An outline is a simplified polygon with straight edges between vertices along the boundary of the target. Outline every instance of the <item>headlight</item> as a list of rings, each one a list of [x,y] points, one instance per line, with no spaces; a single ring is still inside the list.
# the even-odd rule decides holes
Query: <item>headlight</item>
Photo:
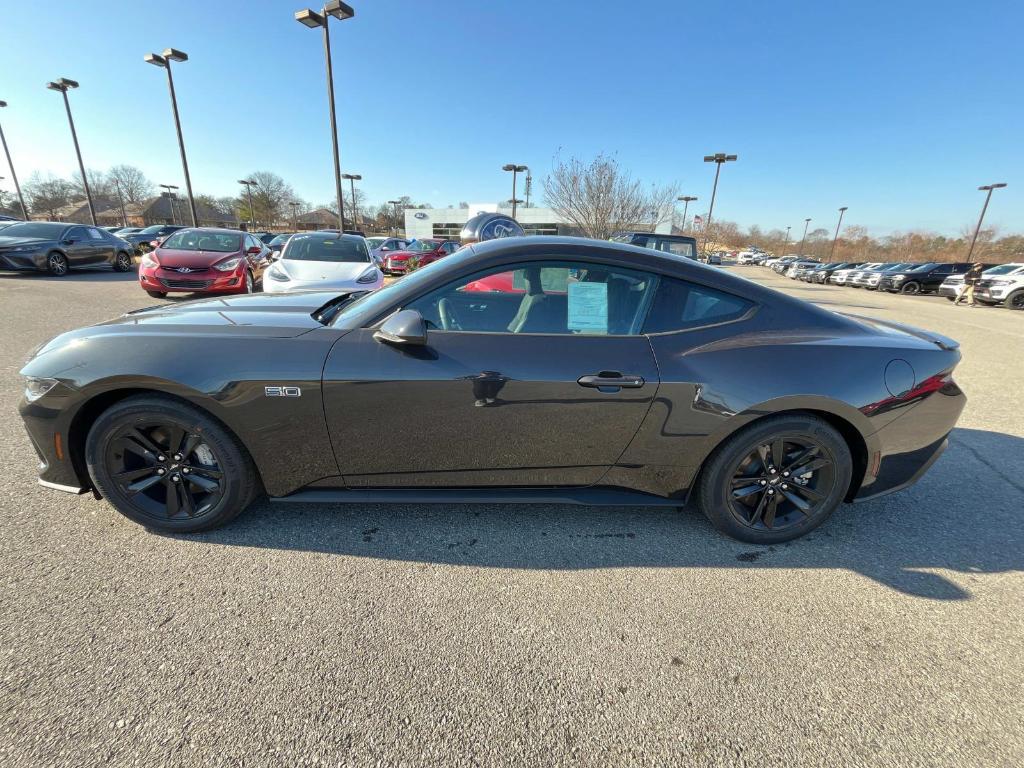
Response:
[[[266,274],[273,280],[284,282],[290,281],[290,277],[281,269],[275,266],[267,270]]]
[[[891,277],[894,282],[897,282],[902,281],[906,279],[906,275],[898,274]]]
[[[35,245],[16,245],[18,246],[9,247],[6,252],[22,252],[39,250],[39,246]]]
[[[46,394],[51,390],[59,383],[57,379],[36,377],[27,377],[24,393],[25,397],[28,402],[34,402]]]
[[[151,268],[158,267],[159,263],[154,255],[151,252],[144,255],[141,260],[141,266],[144,268]]]
[[[991,280],[989,283],[990,286],[995,287],[1004,287],[1012,284],[1013,281],[1005,280]]]
[[[357,278],[356,282],[362,284],[375,283],[378,278],[378,272],[376,266],[372,266],[367,269]]]
[[[236,257],[226,261],[213,265],[216,270],[224,272],[232,271],[238,266],[241,261],[241,257]]]

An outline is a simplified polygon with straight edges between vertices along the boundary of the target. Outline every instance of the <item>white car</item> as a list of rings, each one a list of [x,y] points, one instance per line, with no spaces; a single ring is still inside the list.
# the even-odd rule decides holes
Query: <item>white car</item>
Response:
[[[997,279],[1024,279],[1024,263],[1008,263],[992,267],[984,271],[981,277],[983,281]],[[963,288],[964,274],[954,274],[944,279],[938,290],[938,295],[943,296],[953,301]],[[989,301],[993,300],[990,293]],[[1005,294],[1001,300],[1005,300]]]
[[[1024,265],[999,265],[1018,267],[1005,272],[993,274],[994,270],[990,269],[985,271],[976,287],[975,297],[978,302],[991,305],[1004,304],[1010,309],[1019,310],[1024,310]]]
[[[383,264],[389,253],[406,249],[409,244],[408,240],[402,238],[378,236],[372,236],[365,239],[375,262],[379,265]]]
[[[350,291],[373,291],[383,286],[384,276],[372,257],[364,237],[353,235],[338,235],[331,232],[311,232],[293,235],[283,248],[280,258],[263,272],[263,291],[271,293],[318,290],[345,292]]]
[[[741,265],[755,264],[761,255],[751,251],[741,251],[737,257],[737,263]]]
[[[858,267],[834,271],[828,282],[832,284],[841,285],[847,285],[855,275],[863,271],[870,270],[882,266],[882,263],[867,263]]]

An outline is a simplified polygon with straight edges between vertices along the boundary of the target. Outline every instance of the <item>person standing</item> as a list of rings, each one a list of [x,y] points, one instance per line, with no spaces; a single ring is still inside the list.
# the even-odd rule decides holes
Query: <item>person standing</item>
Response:
[[[980,281],[984,266],[980,263],[974,263],[964,276],[964,282],[965,288],[964,292],[957,296],[954,305],[958,305],[964,297],[970,306],[976,306],[975,295],[976,284]]]

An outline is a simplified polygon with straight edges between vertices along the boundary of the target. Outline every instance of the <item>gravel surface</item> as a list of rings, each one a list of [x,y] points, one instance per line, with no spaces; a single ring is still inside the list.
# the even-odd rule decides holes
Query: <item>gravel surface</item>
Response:
[[[738,272],[832,308],[913,323],[960,339],[965,357],[956,376],[970,399],[949,449],[920,484],[897,495],[841,510],[817,532],[789,545],[759,548],[724,539],[697,512],[627,508],[460,506],[276,506],[261,501],[227,529],[191,537],[154,536],[100,502],[44,490],[35,484],[35,461],[14,407],[21,387],[17,371],[32,348],[59,332],[153,303],[128,276],[96,271],[58,279],[0,274],[0,394],[6,404],[0,422],[0,765],[486,765],[1018,766],[1024,763],[1024,577],[1024,424],[1021,383],[1024,370],[1024,312],[954,307],[939,297],[905,297],[794,283],[752,266]]]

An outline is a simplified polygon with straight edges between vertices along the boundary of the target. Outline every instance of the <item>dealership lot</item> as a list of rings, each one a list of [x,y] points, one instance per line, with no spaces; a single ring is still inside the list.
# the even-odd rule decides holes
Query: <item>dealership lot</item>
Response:
[[[6,459],[0,487],[2,593],[0,667],[0,764],[327,763],[669,764],[832,765],[1017,765],[1024,761],[1020,691],[1024,680],[1024,540],[1020,523],[1024,492],[1024,425],[1019,394],[1024,366],[1024,312],[952,306],[940,297],[891,295],[797,283],[755,266],[737,272],[827,307],[924,326],[960,340],[965,357],[955,376],[970,400],[948,450],[921,483],[899,495],[842,509],[821,529],[786,546],[759,548],[722,538],[697,513],[628,508],[348,506],[344,508],[256,505],[228,528],[189,538],[152,535],[126,521],[103,502],[44,491],[35,485],[35,460],[13,407],[21,391],[17,371],[31,348],[61,331],[153,303],[129,276],[98,270],[57,278],[0,274],[0,315],[6,335],[0,356],[0,452]]]

